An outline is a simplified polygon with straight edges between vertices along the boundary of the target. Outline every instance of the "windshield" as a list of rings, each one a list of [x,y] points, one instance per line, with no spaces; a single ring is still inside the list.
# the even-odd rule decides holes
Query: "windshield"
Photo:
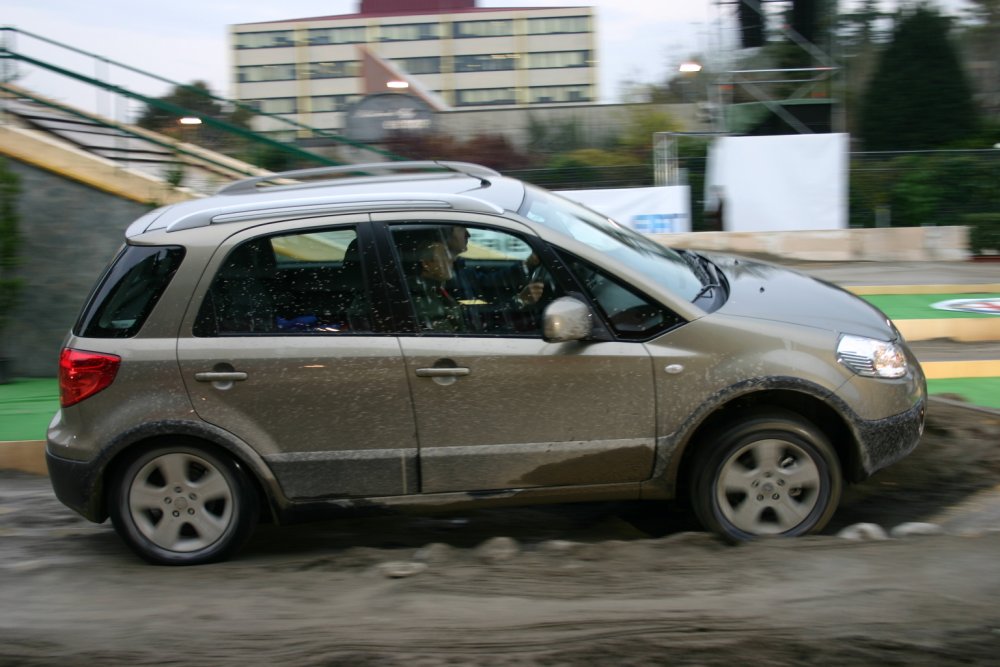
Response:
[[[531,186],[526,186],[526,198],[519,212],[527,218],[567,235],[655,280],[662,287],[689,301],[696,299],[704,285],[691,263],[678,252],[659,244],[624,226],[581,205],[547,191]]]

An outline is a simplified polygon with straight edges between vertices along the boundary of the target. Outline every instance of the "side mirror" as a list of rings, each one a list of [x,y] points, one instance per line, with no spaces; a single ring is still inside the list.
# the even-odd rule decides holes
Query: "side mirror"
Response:
[[[556,299],[545,308],[543,319],[543,335],[545,340],[551,342],[564,342],[585,339],[591,335],[593,326],[592,315],[589,307],[577,298],[567,296]]]

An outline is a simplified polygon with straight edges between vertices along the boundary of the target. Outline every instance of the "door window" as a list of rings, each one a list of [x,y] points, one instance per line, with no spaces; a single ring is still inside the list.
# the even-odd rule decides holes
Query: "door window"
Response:
[[[679,317],[667,309],[614,278],[606,272],[579,258],[570,257],[567,266],[598,308],[617,336],[629,340],[646,340],[657,334],[682,322]]]
[[[196,336],[216,336],[258,334],[272,335],[372,333],[372,324],[370,292],[366,284],[356,230],[352,228],[336,228],[256,238],[242,243],[231,250],[220,267],[200,308],[195,327]]]
[[[427,334],[468,334],[541,336],[541,316],[544,305],[558,294],[547,270],[524,239],[507,231],[454,224],[411,223],[390,227],[395,251],[409,294],[418,333]]]

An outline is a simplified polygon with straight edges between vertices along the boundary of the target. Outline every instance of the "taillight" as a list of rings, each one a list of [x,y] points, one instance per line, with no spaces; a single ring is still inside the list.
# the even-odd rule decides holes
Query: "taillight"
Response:
[[[109,386],[115,379],[121,359],[115,355],[64,348],[61,353],[59,375],[60,399],[62,407],[69,407],[99,392]]]

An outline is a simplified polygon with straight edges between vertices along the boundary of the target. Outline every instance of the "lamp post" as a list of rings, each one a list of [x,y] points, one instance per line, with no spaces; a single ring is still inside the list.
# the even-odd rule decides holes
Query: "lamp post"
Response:
[[[698,76],[704,67],[698,62],[689,60],[683,62],[679,65],[678,70],[681,74],[681,78],[684,88],[684,102],[691,103],[696,101],[695,91],[693,90],[694,78]]]

